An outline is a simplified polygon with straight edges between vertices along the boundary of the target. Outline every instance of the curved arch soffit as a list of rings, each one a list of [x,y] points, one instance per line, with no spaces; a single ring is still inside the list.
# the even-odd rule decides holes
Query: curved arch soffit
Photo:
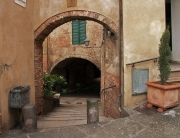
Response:
[[[52,72],[52,71],[56,66],[57,64],[66,59],[71,58],[79,58],[84,59],[91,62],[93,64],[100,70],[100,63],[96,63],[98,62],[94,63],[93,61],[93,57],[88,56],[84,56],[80,55],[82,56],[72,55],[71,56],[67,55],[69,56],[64,56],[60,58],[59,58],[53,62],[53,63],[50,69],[50,72]]]
[[[96,22],[104,26],[108,29],[115,34],[116,38],[118,38],[118,26],[111,20],[107,17],[101,14],[95,12],[84,10],[75,10],[71,11],[67,11],[62,13],[60,13],[51,17],[44,22],[35,30],[34,35],[35,42],[42,43],[47,36],[56,28],[67,22],[78,19],[85,20],[91,20]]]

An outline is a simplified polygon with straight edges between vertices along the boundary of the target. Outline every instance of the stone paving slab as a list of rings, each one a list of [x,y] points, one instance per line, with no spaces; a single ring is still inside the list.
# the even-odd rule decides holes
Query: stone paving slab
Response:
[[[176,107],[178,108],[172,108],[168,110],[163,113],[155,113],[149,116],[145,114],[134,114],[128,117],[109,121],[102,122],[95,124],[94,124],[71,126],[56,128],[38,129],[37,132],[33,133],[25,133],[25,131],[18,129],[6,131],[3,131],[3,133],[0,137],[5,138],[180,138],[180,107]]]
[[[144,130],[140,132],[131,138],[166,138],[161,134],[160,134],[148,129],[144,129]]]
[[[121,119],[119,120],[113,121],[109,124],[105,125],[104,128],[110,133],[112,133],[116,135],[116,137],[128,138],[136,135],[136,133],[143,130],[144,128],[144,126],[138,123],[128,119]]]

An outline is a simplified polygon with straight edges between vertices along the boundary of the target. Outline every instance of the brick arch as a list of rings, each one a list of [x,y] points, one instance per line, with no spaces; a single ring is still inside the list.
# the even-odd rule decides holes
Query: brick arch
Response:
[[[94,21],[105,26],[107,28],[117,36],[118,36],[118,27],[115,23],[105,16],[101,14],[95,12],[84,10],[75,10],[73,11],[68,11],[61,13],[58,14],[51,17],[44,22],[36,29],[34,35],[35,33],[35,41],[43,42],[44,39],[56,28],[67,22],[77,19],[90,20]]]
[[[95,12],[84,10],[75,10],[73,11],[68,11],[61,13],[58,14],[51,17],[45,21],[35,30],[34,34],[35,46],[34,45],[35,50],[34,57],[35,85],[35,101],[37,112],[38,116],[39,115],[43,114],[43,91],[42,93],[43,87],[43,62],[42,64],[43,55],[42,44],[45,38],[56,28],[67,22],[77,19],[87,20],[91,20],[96,22],[102,25],[108,29],[115,34],[116,38],[118,38],[118,26],[111,20],[105,16],[101,14]],[[91,60],[89,56],[87,59],[87,60]],[[95,65],[97,64],[93,62]]]
[[[82,56],[78,55],[74,54],[75,55],[68,55],[61,57],[54,61],[50,69],[50,73],[56,65],[60,62],[66,59],[71,58],[79,58],[84,59],[89,61],[93,64],[100,70],[101,63],[100,63],[96,60],[94,60],[96,59],[90,56],[84,55],[80,55]]]

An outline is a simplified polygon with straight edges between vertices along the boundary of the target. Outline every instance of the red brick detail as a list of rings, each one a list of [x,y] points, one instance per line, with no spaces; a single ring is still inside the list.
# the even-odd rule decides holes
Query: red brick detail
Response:
[[[68,11],[61,13],[58,14],[53,16],[48,19],[35,30],[35,41],[40,41],[42,42],[52,31],[53,30],[57,27],[65,23],[74,19],[80,19],[91,20],[99,23],[106,26],[109,30],[115,34],[115,36],[118,36],[118,27],[115,23],[105,16],[95,12],[84,10],[76,10],[72,11]]]
[[[95,12],[84,10],[75,10],[73,11],[68,11],[61,13],[58,14],[51,17],[44,22],[36,29],[34,33],[35,45],[34,61],[35,75],[35,101],[37,109],[37,114],[40,115],[43,113],[43,101],[44,103],[43,96],[43,56],[42,43],[47,36],[56,28],[67,22],[71,21],[74,19],[78,19],[91,20],[99,23],[106,26],[109,30],[115,34],[116,38],[118,38],[118,26],[108,18],[105,16]],[[118,108],[118,94],[119,96],[118,91],[120,91],[116,88],[112,89],[111,89],[106,92],[105,97],[109,97],[106,103],[105,104],[105,110],[106,116],[110,116],[116,119],[119,115]],[[112,80],[117,80],[115,79],[117,78],[112,75],[105,74],[105,77],[109,77],[111,81],[106,82],[110,85],[113,84],[117,82]],[[96,63],[91,57],[86,58],[98,67],[101,67],[100,63]]]
[[[60,62],[68,58],[80,58],[85,59],[89,61],[95,65],[99,70],[101,66],[101,65],[100,61],[95,58],[90,56],[82,55],[70,54],[72,55],[67,55],[62,57],[58,59],[52,64],[50,68],[50,73],[56,65]]]
[[[35,101],[37,114],[40,115],[43,113],[43,90],[42,92],[43,88],[43,54],[42,45],[40,44],[35,44],[34,62],[35,64],[34,63],[35,67],[34,65],[35,69]]]
[[[105,91],[101,96],[101,100],[104,107],[104,110],[105,116],[115,118],[115,119],[120,117],[120,113],[119,109],[120,103],[119,90],[120,92],[119,87],[119,76],[115,76],[107,72],[105,74],[105,88],[116,85],[117,86],[106,90]]]

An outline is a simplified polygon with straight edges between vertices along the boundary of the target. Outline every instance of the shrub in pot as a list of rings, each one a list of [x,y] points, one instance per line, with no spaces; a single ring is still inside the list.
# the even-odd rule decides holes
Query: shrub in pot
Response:
[[[169,44],[170,40],[170,32],[168,27],[164,32],[160,40],[159,50],[158,65],[160,81],[152,82],[146,82],[147,87],[148,85],[147,102],[147,107],[151,108],[153,104],[154,105],[158,107],[159,107],[157,111],[160,112],[162,112],[168,108],[176,106],[180,105],[179,104],[179,93],[180,85],[178,84],[168,83],[167,81],[169,77],[171,70],[169,60],[170,62],[170,48]]]

